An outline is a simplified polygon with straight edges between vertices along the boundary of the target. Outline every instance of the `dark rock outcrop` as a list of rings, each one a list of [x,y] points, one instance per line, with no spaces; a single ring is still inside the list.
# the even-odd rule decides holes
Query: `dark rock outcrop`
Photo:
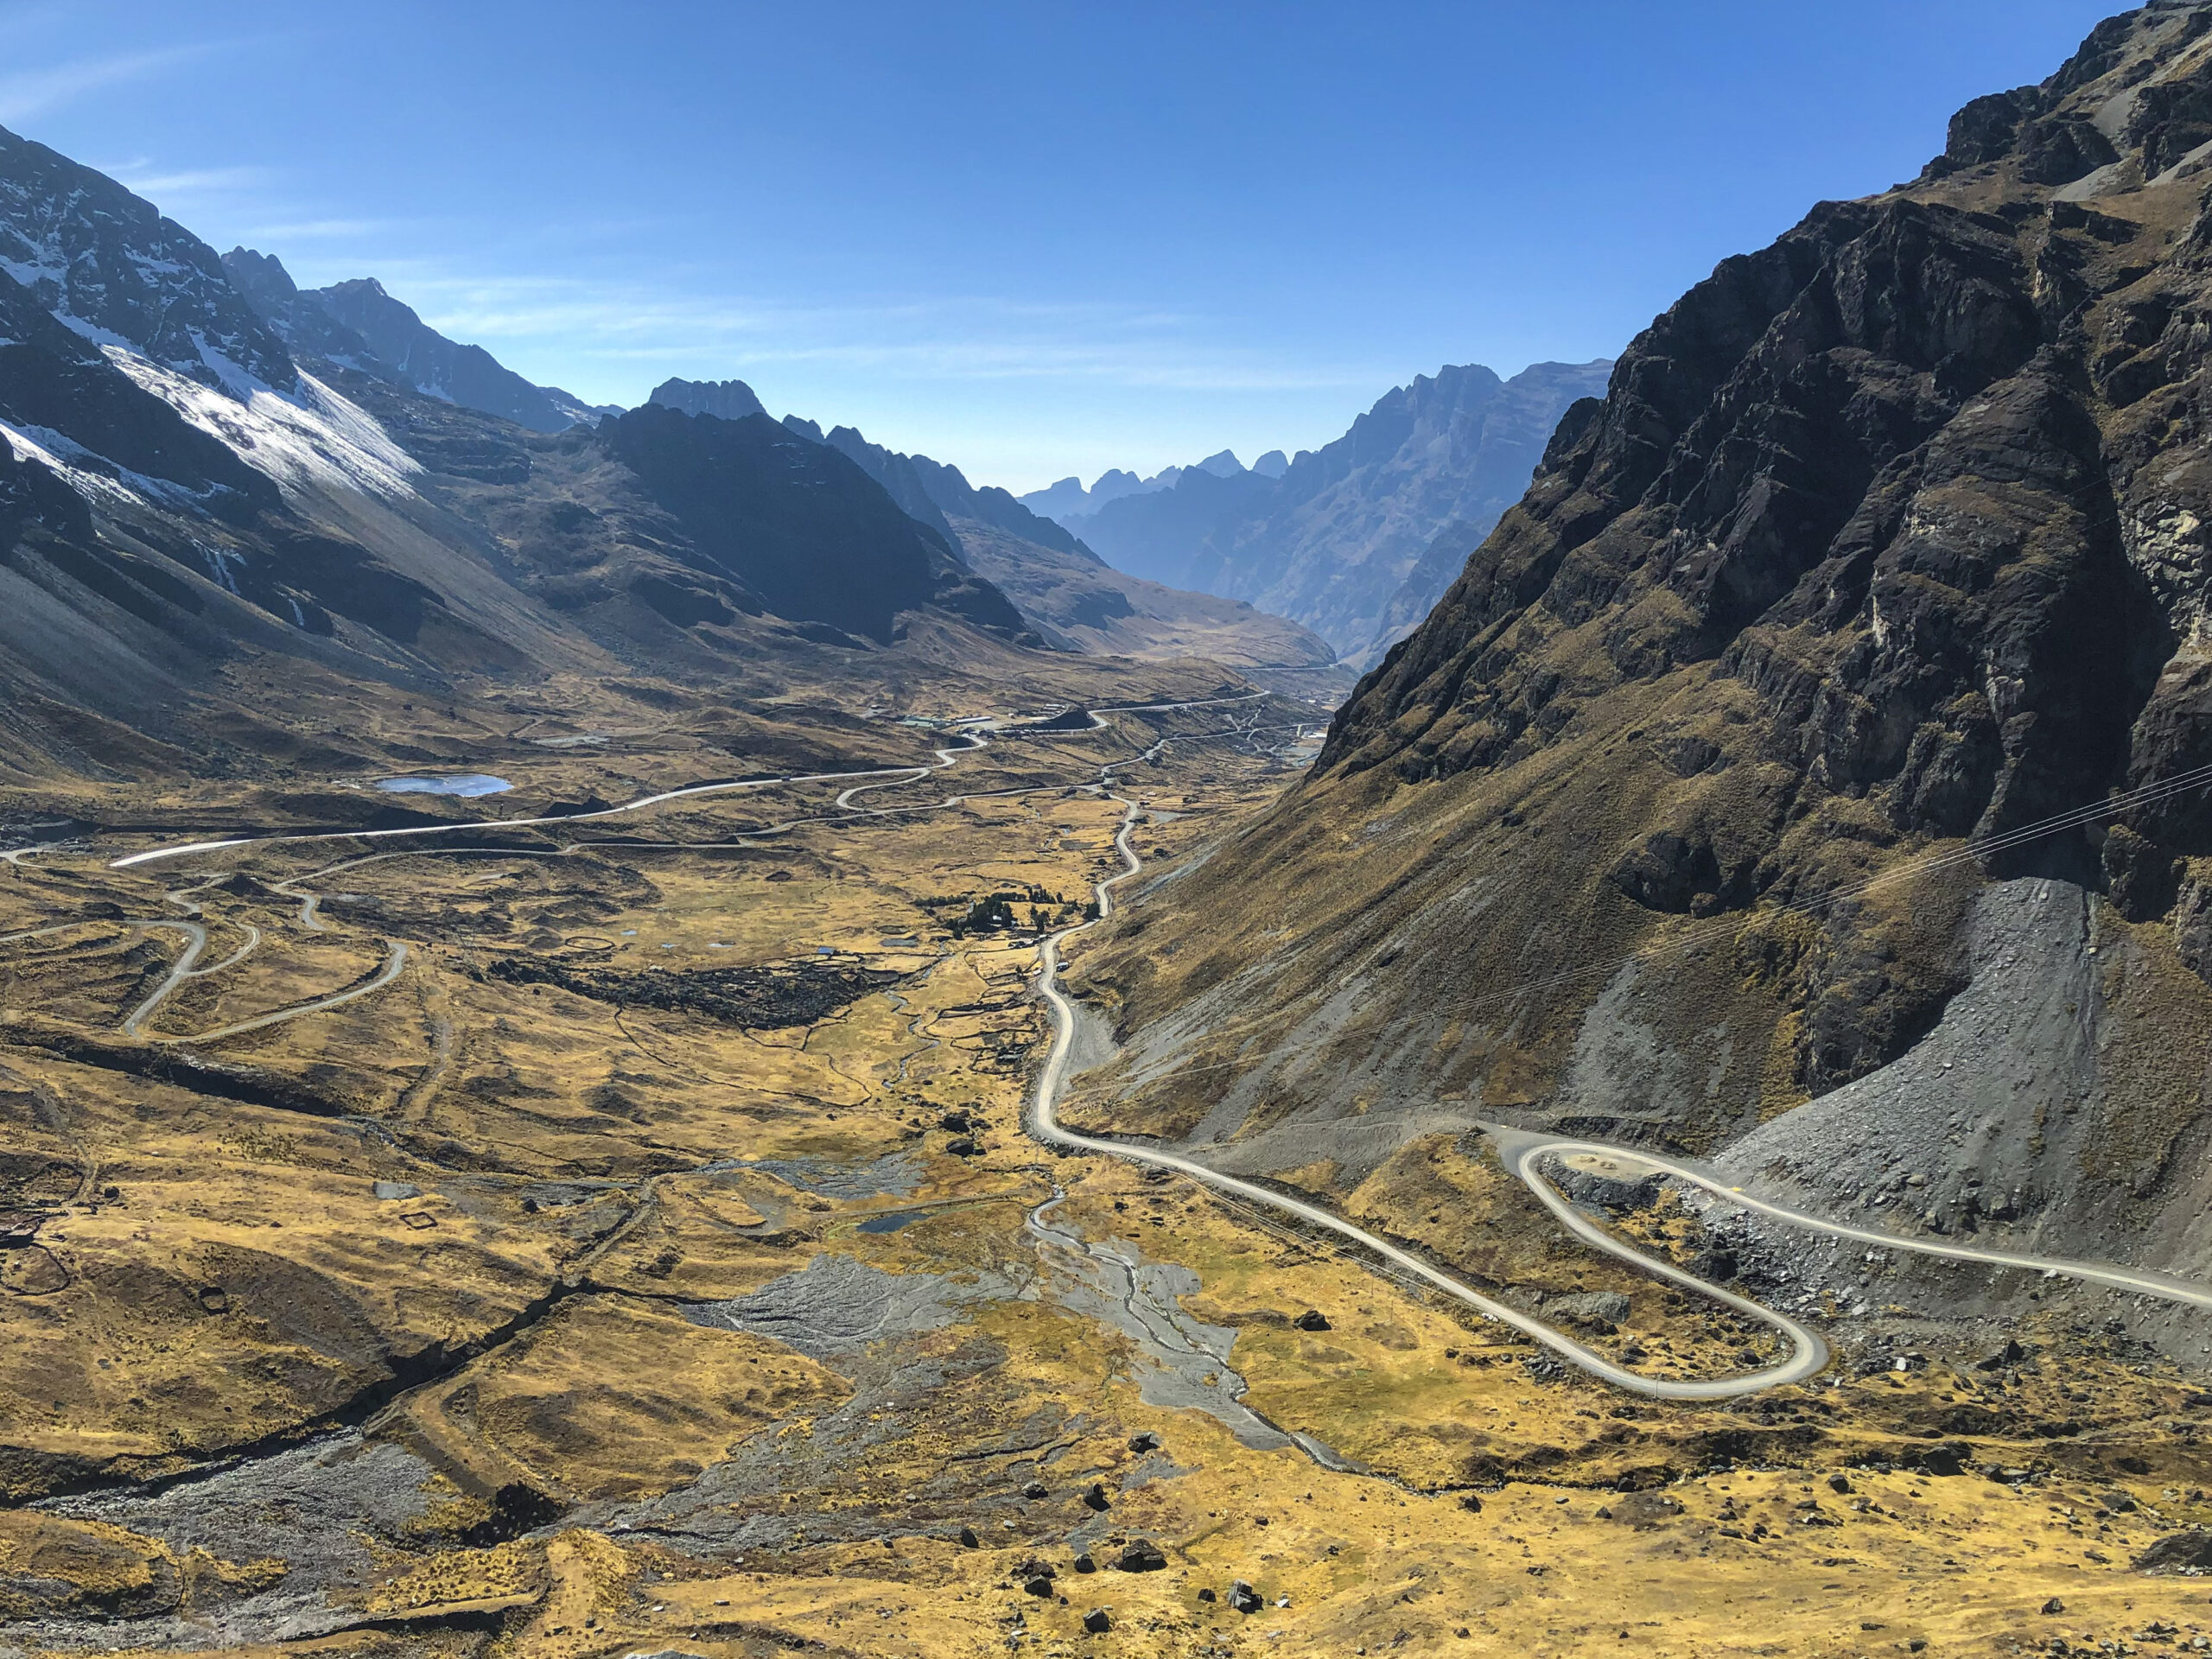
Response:
[[[0,128],[0,264],[34,295],[39,305],[93,331],[127,341],[152,361],[211,386],[241,392],[255,382],[283,391],[295,385],[297,372],[283,344],[234,288],[213,248],[113,180],[40,144]]]

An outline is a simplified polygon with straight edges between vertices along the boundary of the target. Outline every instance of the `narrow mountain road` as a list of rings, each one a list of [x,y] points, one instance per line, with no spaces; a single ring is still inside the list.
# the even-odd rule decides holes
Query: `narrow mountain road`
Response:
[[[1879,1248],[2082,1279],[2126,1291],[2212,1309],[2212,1287],[2137,1269],[1905,1238],[1833,1221],[1748,1196],[1699,1166],[1604,1142],[1486,1125],[1509,1168],[1575,1237],[1654,1276],[1684,1287],[1773,1328],[1790,1346],[1785,1360],[1753,1372],[1691,1382],[1633,1373],[1567,1333],[1477,1290],[1414,1254],[1307,1201],[1218,1172],[1192,1157],[1132,1142],[1082,1134],[1059,1123],[1055,1109],[1065,1088],[1075,1031],[1074,1011],[1058,984],[1062,942],[1096,924],[1085,922],[1049,935],[1040,944],[1037,990],[1050,1013],[1054,1038],[1027,1115],[1027,1129],[1043,1143],[1173,1170],[1246,1202],[1331,1231],[1494,1320],[1517,1330],[1586,1372],[1627,1390],[1657,1398],[1729,1399],[1813,1377],[1827,1364],[1827,1343],[1807,1325],[1627,1245],[1575,1207],[1537,1167],[1547,1156],[1599,1170],[1652,1173],[1689,1183],[1787,1224]],[[842,783],[832,811],[848,818],[899,815],[958,805],[963,798],[894,808],[860,807],[855,796],[917,783],[987,747],[1003,721],[961,721],[961,744],[934,749],[932,764],[689,785],[590,813],[358,831],[245,836],[156,849],[112,861],[115,868],[244,846],[416,837],[487,828],[522,828],[617,817],[695,797],[810,783]],[[387,939],[388,960],[376,976],[334,994],[177,1041],[207,1040],[255,1030],[347,1002],[393,982],[405,965],[405,944]],[[1096,884],[1100,920],[1111,914],[1115,891],[1143,868],[1129,838],[1141,815],[1135,801],[1112,793],[1115,769],[1110,762],[1087,787],[1123,807],[1115,842],[1125,868]],[[251,952],[255,940],[214,969],[197,969],[207,932],[197,922],[135,923],[186,933],[188,947],[168,978],[124,1022],[130,1033],[185,980],[226,968]],[[1258,700],[1256,694],[1091,709],[1090,730],[1103,728],[1107,715],[1170,711]],[[302,925],[320,931],[315,895],[292,884],[394,853],[346,861],[282,885],[303,903]],[[804,823],[831,821],[827,815],[765,827],[747,836],[772,835]],[[1178,738],[1164,738],[1136,759],[1149,760]],[[988,792],[1018,796],[1055,785]],[[36,937],[57,929],[39,929],[8,938]]]
[[[1101,1154],[1182,1173],[1203,1184],[1337,1234],[1492,1319],[1518,1330],[1579,1368],[1624,1389],[1658,1398],[1724,1399],[1808,1379],[1825,1368],[1829,1352],[1822,1338],[1800,1324],[1664,1263],[1615,1246],[1649,1272],[1674,1281],[1773,1327],[1790,1343],[1793,1351],[1786,1361],[1756,1372],[1707,1380],[1684,1381],[1642,1376],[1553,1326],[1484,1294],[1415,1255],[1343,1219],[1325,1208],[1214,1170],[1194,1159],[1153,1147],[1085,1135],[1066,1128],[1056,1117],[1055,1106],[1065,1085],[1075,1031],[1074,1011],[1058,983],[1061,943],[1095,924],[1087,922],[1052,934],[1041,944],[1038,989],[1050,1013],[1054,1038],[1033,1098],[1027,1124],[1033,1136],[1050,1146]],[[1116,842],[1127,868],[1096,885],[1101,922],[1112,914],[1113,890],[1141,873],[1141,862],[1128,841],[1140,813],[1134,801],[1115,796],[1125,812]]]
[[[186,935],[188,945],[169,972],[155,990],[125,1017],[120,1028],[124,1034],[136,1036],[143,1024],[178,988],[194,976],[194,968],[208,944],[207,926],[196,921],[160,920],[130,923],[135,931],[170,931]]]
[[[1747,1195],[1693,1165],[1605,1143],[1486,1125],[1508,1166],[1575,1236],[1655,1277],[1681,1286],[1772,1327],[1791,1344],[1787,1359],[1756,1371],[1694,1382],[1651,1377],[1632,1372],[1557,1329],[1476,1290],[1415,1255],[1319,1206],[1217,1171],[1194,1159],[1148,1146],[1081,1134],[1059,1123],[1055,1109],[1066,1086],[1075,1032],[1074,1011],[1058,982],[1062,943],[1097,923],[1085,922],[1050,935],[1042,944],[1037,988],[1050,1014],[1054,1038],[1029,1109],[1027,1128],[1046,1145],[1112,1156],[1182,1173],[1214,1189],[1330,1230],[1488,1317],[1516,1329],[1593,1376],[1650,1398],[1725,1400],[1809,1379],[1826,1368],[1830,1352],[1823,1338],[1805,1325],[1626,1244],[1577,1209],[1535,1166],[1547,1155],[1649,1173],[1688,1181],[1784,1222],[1882,1248],[2075,1277],[2173,1301],[2212,1308],[2212,1287],[2135,1269],[1903,1238],[1821,1218]],[[1126,868],[1096,886],[1100,922],[1111,915],[1114,890],[1138,874],[1143,867],[1128,838],[1140,817],[1135,803],[1116,795],[1125,813],[1116,842]]]
[[[816,783],[841,782],[857,785],[869,779],[887,779],[887,786],[918,779],[954,766],[961,754],[988,747],[987,732],[1002,728],[1001,721],[967,721],[969,741],[957,747],[936,748],[934,764],[801,774],[690,785],[645,796],[619,805],[586,812],[508,819],[490,819],[374,830],[245,836],[152,849],[111,861],[108,868],[120,869],[179,857],[250,845],[266,846],[334,841],[376,841],[490,830],[508,830],[588,822],[637,813],[672,802],[717,794]],[[1270,694],[1256,692],[1233,696],[1107,707],[1092,711],[1092,730],[1103,726],[1099,715],[1116,713],[1166,712],[1260,700]]]
[[[212,1030],[183,1035],[158,1037],[154,1039],[168,1045],[207,1042],[256,1031],[345,1004],[383,988],[398,977],[408,959],[408,948],[403,941],[387,939],[387,958],[376,974],[331,995],[295,1004]]]
[[[2054,1273],[2135,1294],[2212,1310],[2212,1286],[2139,1268],[2005,1251],[1973,1245],[1904,1236],[1834,1221],[1748,1194],[1697,1163],[1599,1141],[1485,1125],[1509,1170],[1524,1181],[1560,1221],[1583,1239],[1612,1253],[1643,1261],[1576,1209],[1534,1166],[1543,1156],[1558,1157],[1570,1167],[1631,1181],[1653,1173],[1703,1188],[1733,1205],[1808,1230],[1879,1249],[2044,1274]]]

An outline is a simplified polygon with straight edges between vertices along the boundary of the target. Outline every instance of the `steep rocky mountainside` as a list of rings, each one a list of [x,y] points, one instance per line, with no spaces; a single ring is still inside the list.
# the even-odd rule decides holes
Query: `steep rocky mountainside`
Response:
[[[210,385],[241,385],[251,380],[278,389],[291,389],[296,371],[284,346],[232,286],[211,248],[111,179],[0,127],[0,272],[29,289],[40,305],[92,341],[124,341],[160,366]]]
[[[785,616],[811,619],[889,644],[900,612],[931,605],[1014,637],[1025,632],[1021,616],[998,590],[966,570],[950,543],[907,516],[863,470],[832,448],[798,441],[764,414],[731,422],[648,404],[603,423],[594,440],[632,470],[652,498],[672,513],[702,560],[732,575],[765,606]],[[741,589],[728,597],[745,609]]]
[[[859,467],[759,416],[732,423],[652,407],[593,428],[563,419],[548,434],[417,388],[414,372],[291,283],[277,262],[242,253],[232,261],[249,302],[210,248],[109,180],[10,136],[0,205],[0,758],[18,778],[181,777],[256,766],[298,746],[240,695],[240,664],[278,658],[287,681],[344,696],[348,684],[426,690],[481,677],[689,677],[735,690],[774,662],[791,684],[843,676],[855,654],[899,646],[918,620],[925,652],[992,663],[1036,641],[1006,597],[962,564],[950,540],[910,519]]]
[[[1297,456],[1275,477],[1272,467],[1226,473],[1205,463],[1183,474],[1171,488],[1112,499],[1084,522],[1085,536],[1112,564],[1152,578],[1245,600],[1313,627],[1351,661],[1363,667],[1419,620],[1471,550],[1520,495],[1560,416],[1576,400],[1604,391],[1608,362],[1536,365],[1506,382],[1482,365],[1449,366],[1386,394],[1337,442]]]
[[[1989,1227],[2064,1254],[2120,1254],[2190,1274],[2212,1269],[2202,1151],[2212,1129],[2212,7],[2159,4],[2108,21],[2050,81],[1970,104],[1922,178],[1861,201],[1822,204],[1768,250],[1726,261],[1633,342],[1599,400],[1570,409],[1525,495],[1338,715],[1311,780],[1233,843],[1154,883],[1090,969],[1132,1040],[1119,1081],[1148,1085],[1120,1110],[1248,1166],[1342,1192],[1408,1136],[1485,1119],[1554,1122],[1715,1153],[1834,1211],[1912,1185],[1910,1218],[1936,1231]]]
[[[788,415],[782,424],[791,433],[839,452],[868,474],[909,517],[939,534],[971,569],[1004,592],[1042,639],[1056,648],[1155,659],[1201,657],[1236,666],[1325,667],[1335,654],[1321,639],[1294,622],[1210,594],[1181,591],[1115,571],[1065,527],[1033,512],[1001,487],[972,486],[957,467],[875,445],[853,427],[839,425],[826,433],[812,420]],[[760,412],[760,399],[742,380],[701,383],[677,379],[655,389],[651,403],[698,414]]]
[[[223,267],[238,289],[297,355],[340,361],[432,397],[508,419],[533,430],[555,433],[580,422],[589,425],[606,413],[556,388],[537,386],[505,367],[480,346],[453,341],[423,322],[412,308],[389,296],[375,279],[354,279],[319,289],[300,290],[276,257],[239,247],[221,257]]]

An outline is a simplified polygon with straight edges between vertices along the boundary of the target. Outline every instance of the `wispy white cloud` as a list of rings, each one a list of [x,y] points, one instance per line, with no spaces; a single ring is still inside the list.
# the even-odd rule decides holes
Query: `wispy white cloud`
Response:
[[[23,123],[105,88],[156,75],[203,56],[209,48],[192,45],[73,60],[0,74],[0,123]]]
[[[299,240],[342,240],[387,234],[399,225],[397,220],[372,219],[325,218],[252,226],[244,234],[264,243],[276,245]]]
[[[1224,331],[1200,315],[1156,308],[1084,302],[1046,302],[969,295],[813,306],[745,296],[701,295],[561,276],[457,275],[423,262],[379,262],[376,273],[390,289],[447,335],[528,359],[733,372],[779,365],[818,367],[910,381],[971,383],[1062,380],[1179,391],[1276,391],[1364,389],[1378,382],[1376,365],[1316,363],[1219,343]]]

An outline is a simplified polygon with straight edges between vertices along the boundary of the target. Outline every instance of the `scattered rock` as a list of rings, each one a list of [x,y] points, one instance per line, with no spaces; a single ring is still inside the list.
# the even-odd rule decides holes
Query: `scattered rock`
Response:
[[[1320,1332],[1332,1329],[1329,1320],[1317,1310],[1308,1309],[1297,1317],[1293,1322],[1294,1325],[1300,1330],[1309,1332]]]
[[[1024,1497],[1032,1500],[1042,1499],[1048,1496],[1048,1490],[1043,1483],[1032,1480],[1024,1486],[1022,1492]]]
[[[1839,1471],[1829,1478],[1828,1484],[1833,1491],[1839,1494],[1849,1494],[1853,1489],[1849,1478]]]
[[[1093,1557],[1086,1552],[1077,1555],[1072,1562],[1073,1569],[1079,1574],[1088,1574],[1096,1572],[1096,1564]]]
[[[1041,1599],[1049,1599],[1053,1593],[1053,1580],[1050,1575],[1039,1573],[1030,1575],[1023,1580],[1023,1589],[1031,1595]]]
[[[1977,1362],[1976,1369],[1986,1371],[1994,1370],[2018,1363],[2026,1357],[2026,1351],[2017,1339],[2007,1339],[2002,1349]]]
[[[969,1132],[973,1126],[970,1119],[966,1112],[954,1109],[943,1114],[939,1120],[939,1127],[947,1132],[963,1135]]]
[[[373,1184],[373,1196],[378,1200],[388,1201],[409,1199],[421,1196],[423,1189],[415,1185],[401,1182],[379,1179]]]
[[[2065,1605],[2061,1598],[2053,1596],[2042,1604],[2040,1610],[2041,1613],[2047,1616],[2057,1615],[2065,1612]]]
[[[1463,1494],[1459,1500],[1459,1504],[1462,1509],[1472,1513],[1480,1513],[1483,1509],[1482,1500],[1478,1495],[1471,1492]]]
[[[2192,1569],[2212,1569],[2212,1532],[2192,1530],[2170,1535],[2155,1541],[2135,1558],[2134,1565],[2139,1571],[2151,1572]]]
[[[1085,1632],[1095,1634],[1105,1633],[1112,1629],[1112,1619],[1106,1609],[1092,1609],[1085,1616],[1083,1622]]]
[[[1102,1484],[1094,1482],[1082,1494],[1082,1502],[1088,1507],[1095,1511],[1103,1512],[1110,1508],[1110,1501]]]
[[[1128,1443],[1129,1450],[1139,1452],[1146,1452],[1157,1449],[1161,1444],[1159,1435],[1146,1431],[1131,1436]]]
[[[1653,1526],[1682,1513],[1684,1507],[1681,1501],[1666,1493],[1656,1491],[1642,1491],[1627,1495],[1611,1507],[1611,1519],[1638,1528]]]
[[[1116,1564],[1120,1570],[1127,1572],[1148,1572],[1164,1569],[1167,1564],[1166,1557],[1157,1545],[1147,1540],[1136,1540],[1127,1545]]]
[[[971,1528],[963,1527],[957,1535],[958,1541],[963,1547],[971,1548],[978,1548],[980,1543],[978,1536]]]
[[[1628,1295],[1618,1292],[1594,1291],[1548,1298],[1542,1305],[1545,1316],[1605,1333],[1611,1333],[1630,1317],[1633,1306]]]
[[[1229,1604],[1235,1611],[1249,1615],[1261,1611],[1264,1604],[1260,1597],[1248,1582],[1239,1580],[1232,1583],[1229,1594]]]
[[[980,1155],[982,1149],[972,1139],[963,1136],[949,1142],[945,1148],[947,1154],[958,1157],[968,1158]]]
[[[1197,1598],[1200,1602],[1213,1603],[1218,1599],[1215,1592],[1211,1587],[1202,1587],[1197,1593]]]

